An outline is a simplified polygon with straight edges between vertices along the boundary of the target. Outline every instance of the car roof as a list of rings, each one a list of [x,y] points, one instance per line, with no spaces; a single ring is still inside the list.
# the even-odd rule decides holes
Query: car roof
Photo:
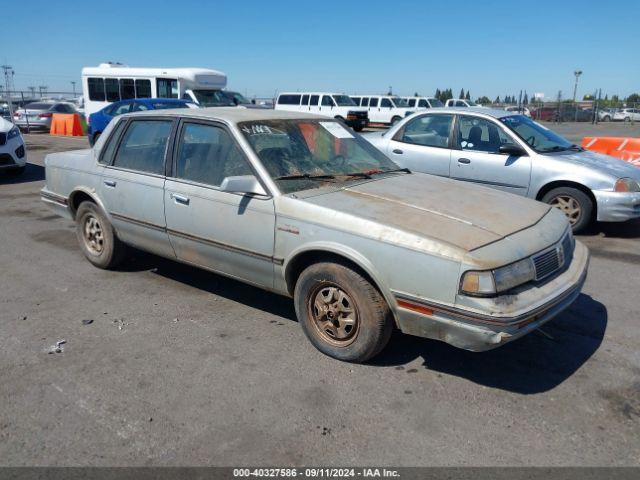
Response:
[[[496,118],[500,118],[508,116],[513,116],[514,112],[498,109],[482,107],[446,107],[442,108],[433,108],[426,111],[429,113],[454,113],[458,114],[463,113],[477,114],[484,115]]]
[[[293,112],[281,110],[244,108],[234,107],[210,107],[198,109],[185,108],[166,110],[150,110],[142,112],[131,113],[123,115],[127,117],[134,116],[160,116],[175,117],[179,116],[215,120],[221,120],[230,123],[236,123],[248,121],[295,119],[321,119],[329,122],[333,119],[318,115],[299,112]]]

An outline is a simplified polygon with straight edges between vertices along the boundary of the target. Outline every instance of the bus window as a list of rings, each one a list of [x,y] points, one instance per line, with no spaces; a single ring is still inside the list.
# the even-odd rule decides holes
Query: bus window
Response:
[[[120,79],[120,96],[122,100],[135,98],[135,92],[134,79]]]
[[[136,98],[151,98],[151,84],[150,80],[144,79],[135,79]]]
[[[110,78],[105,78],[105,84],[106,100],[110,102],[120,101],[119,83],[118,79]]]
[[[178,87],[176,79],[157,79],[157,98],[178,98]]]
[[[96,101],[104,101],[105,99],[104,80],[101,78],[87,78],[88,84],[89,100]]]

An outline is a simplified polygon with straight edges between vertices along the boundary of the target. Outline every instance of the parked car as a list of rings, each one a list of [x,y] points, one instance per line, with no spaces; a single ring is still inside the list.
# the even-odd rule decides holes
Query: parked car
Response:
[[[521,107],[515,106],[508,106],[504,107],[505,111],[514,113],[515,112],[520,113],[530,118],[531,116],[531,112],[528,107],[520,106]]]
[[[575,301],[586,276],[589,251],[573,238],[566,217],[551,206],[494,190],[404,170],[339,121],[319,116],[274,110],[221,108],[192,110],[168,110],[121,115],[111,123],[93,149],[51,154],[45,158],[46,182],[40,197],[55,211],[76,222],[79,245],[87,259],[98,268],[112,268],[124,259],[125,244],[219,273],[280,294],[293,297],[298,320],[313,345],[326,354],[345,361],[365,361],[385,348],[395,324],[406,333],[445,341],[460,348],[479,351],[498,347],[538,328]]]
[[[613,120],[613,116],[617,110],[618,109],[610,108],[604,108],[602,109],[598,109],[598,121],[609,122]]]
[[[358,105],[366,109],[368,113],[369,122],[374,123],[388,125],[393,125],[406,116],[415,112],[415,109],[410,109],[406,101],[399,97],[388,95],[366,95],[364,96],[351,96],[352,100]]]
[[[14,124],[18,126],[21,130],[29,130],[33,129],[50,130],[52,119],[54,113],[69,114],[77,113],[73,104],[66,102],[35,102],[28,104],[14,112]]]
[[[617,111],[614,114],[612,119],[615,121],[622,121],[626,122],[635,121],[640,121],[640,109],[634,108],[624,108]]]
[[[0,117],[0,171],[18,174],[22,173],[25,169],[27,159],[25,145],[19,129],[12,123]]]
[[[401,97],[406,103],[408,107],[417,109],[436,108],[443,107],[444,105],[440,100],[434,97],[425,97],[415,96],[413,97]]]
[[[462,99],[448,99],[445,104],[446,107],[456,107],[469,108],[473,107],[480,108],[486,108],[470,100]]]
[[[500,110],[484,109],[437,109],[411,116],[386,132],[366,134],[365,138],[400,165],[416,171],[484,185],[544,202],[559,208],[566,214],[575,232],[583,230],[594,220],[605,222],[618,222],[640,217],[640,170],[624,161],[584,150],[527,117]]]
[[[160,98],[140,98],[120,101],[110,104],[102,109],[90,115],[87,124],[87,135],[90,145],[93,146],[111,120],[115,117],[126,113],[143,111],[176,108],[200,108],[193,102],[185,100]]]
[[[301,93],[282,93],[277,97],[275,105],[275,110],[280,110],[307,113],[312,113],[339,120],[351,127],[356,131],[360,131],[369,124],[369,120],[366,109],[358,107],[350,97],[342,94],[323,92],[303,92]]]

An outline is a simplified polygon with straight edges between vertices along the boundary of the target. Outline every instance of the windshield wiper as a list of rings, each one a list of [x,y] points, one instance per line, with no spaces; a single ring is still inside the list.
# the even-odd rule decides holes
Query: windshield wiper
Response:
[[[293,175],[288,175],[277,177],[273,180],[296,180],[303,179],[316,180],[331,179],[335,179],[335,175],[322,175],[300,174]]]
[[[578,151],[580,152],[586,150],[580,146],[576,144],[572,144],[571,147],[568,148],[569,150]]]
[[[372,178],[372,175],[389,173],[400,172],[411,173],[410,169],[404,168],[400,168],[396,169],[392,169],[386,170],[375,169],[362,172],[358,172],[346,173],[342,176],[352,177],[356,177],[370,179]]]

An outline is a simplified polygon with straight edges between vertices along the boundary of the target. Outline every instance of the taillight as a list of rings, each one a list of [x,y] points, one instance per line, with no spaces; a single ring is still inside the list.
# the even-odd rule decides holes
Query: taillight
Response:
[[[42,113],[41,115],[40,113],[38,117],[42,119],[43,118],[50,118],[54,115],[51,113]]]

